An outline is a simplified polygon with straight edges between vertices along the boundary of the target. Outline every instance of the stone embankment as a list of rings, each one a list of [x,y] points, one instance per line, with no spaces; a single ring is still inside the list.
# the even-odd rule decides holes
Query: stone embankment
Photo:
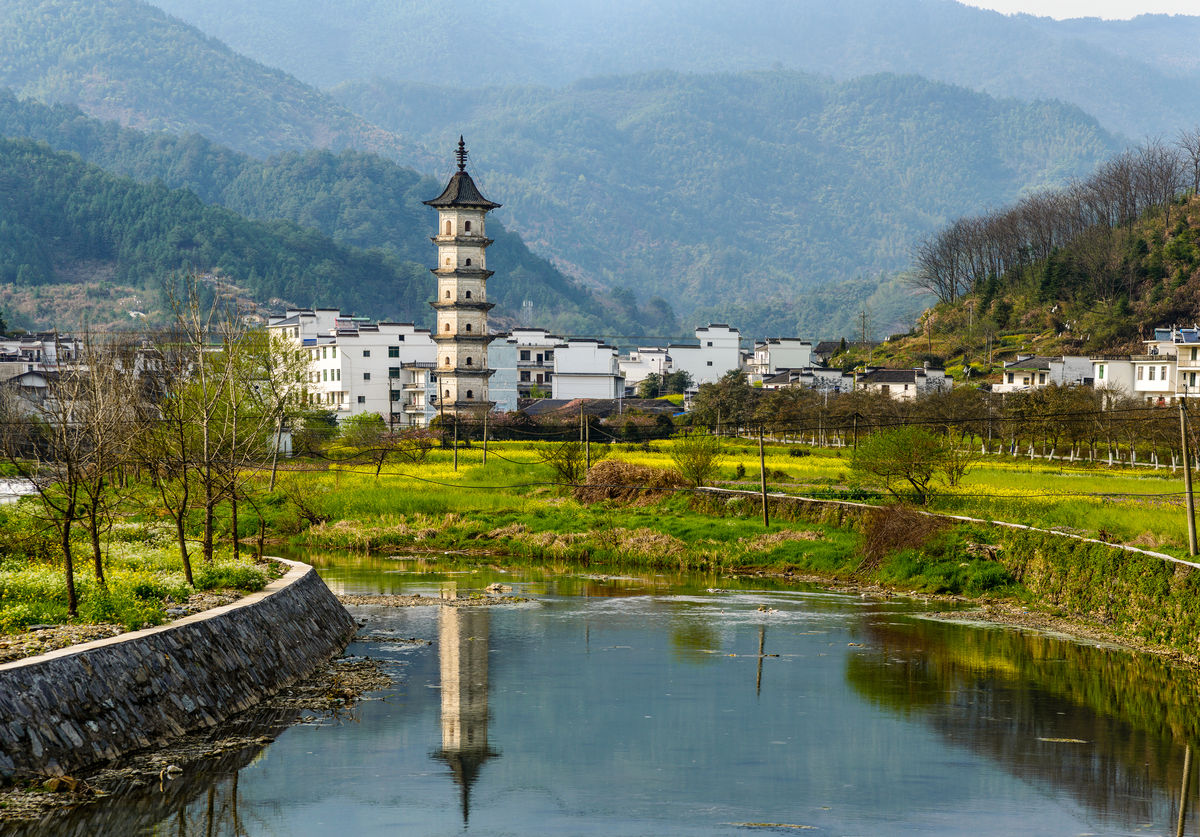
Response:
[[[230,604],[164,625],[0,665],[0,776],[6,779],[68,774],[191,731],[213,727],[231,715],[248,708],[298,680],[341,650],[353,635],[357,625],[310,566],[287,561],[290,571],[261,591]]]

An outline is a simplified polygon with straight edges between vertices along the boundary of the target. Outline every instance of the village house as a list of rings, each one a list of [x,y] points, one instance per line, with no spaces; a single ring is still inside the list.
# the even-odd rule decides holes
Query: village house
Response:
[[[1052,357],[1027,355],[1018,356],[1017,360],[1004,364],[1000,382],[992,384],[992,392],[1007,393],[1035,389],[1052,385],[1087,385],[1092,383],[1093,365],[1090,358],[1079,356],[1066,356]]]
[[[941,368],[919,367],[911,369],[887,369],[868,367],[864,372],[859,374],[855,380],[855,389],[883,394],[895,400],[910,400],[926,394],[951,389],[952,382]]]
[[[748,371],[752,382],[762,381],[782,370],[791,370],[807,368],[813,365],[813,352],[811,342],[797,338],[771,338],[756,343]]]
[[[578,338],[559,343],[554,350],[554,366],[551,398],[558,399],[593,398],[598,399],[621,399],[625,394],[625,380],[621,373],[616,348],[594,338]]]
[[[721,322],[695,329],[696,343],[672,343],[668,347],[672,372],[686,371],[690,374],[694,387],[705,383],[716,383],[726,372],[742,370],[741,336],[739,330]]]

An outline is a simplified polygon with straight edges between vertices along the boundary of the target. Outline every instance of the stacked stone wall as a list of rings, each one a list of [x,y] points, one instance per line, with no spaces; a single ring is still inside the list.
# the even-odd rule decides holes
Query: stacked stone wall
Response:
[[[167,740],[187,732],[212,727],[304,677],[341,650],[355,632],[355,623],[310,566],[287,561],[291,570],[262,591],[228,605],[165,625],[0,665],[0,778],[67,774]]]

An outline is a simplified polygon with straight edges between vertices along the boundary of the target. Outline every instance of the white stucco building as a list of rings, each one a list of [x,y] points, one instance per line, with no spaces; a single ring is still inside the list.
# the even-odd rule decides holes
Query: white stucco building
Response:
[[[552,399],[592,398],[603,399],[618,399],[624,396],[625,380],[621,373],[618,361],[617,349],[596,339],[584,338],[567,340],[554,348],[554,367],[552,383]]]
[[[754,352],[749,371],[753,380],[762,380],[786,369],[801,369],[811,366],[813,361],[812,342],[794,338],[772,338],[754,343]]]
[[[669,344],[668,351],[673,372],[685,371],[689,373],[695,386],[705,383],[715,383],[727,372],[741,370],[742,364],[739,330],[726,324],[711,324],[695,330],[697,344]]]
[[[1079,356],[1061,356],[1057,357],[1037,356],[1019,356],[1017,360],[1004,364],[1000,382],[993,384],[992,391],[998,393],[1006,393],[1039,388],[1052,385],[1064,386],[1071,385],[1083,385],[1091,383],[1094,370],[1091,358]]]
[[[285,336],[307,353],[310,363],[307,381],[302,382],[302,397],[311,406],[332,411],[341,419],[362,413],[378,413],[393,426],[423,426],[426,422],[424,397],[420,399],[420,410],[406,410],[416,371],[434,367],[436,348],[429,331],[415,327],[412,323],[372,322],[359,318],[343,316],[335,309],[290,309],[282,316],[270,317],[267,329]]]

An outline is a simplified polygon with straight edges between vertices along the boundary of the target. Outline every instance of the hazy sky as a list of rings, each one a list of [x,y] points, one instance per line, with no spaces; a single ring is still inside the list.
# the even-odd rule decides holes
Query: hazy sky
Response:
[[[968,5],[1009,13],[1021,12],[1057,18],[1084,17],[1098,17],[1120,19],[1127,19],[1143,13],[1159,13],[1200,15],[1200,0],[959,0]]]

